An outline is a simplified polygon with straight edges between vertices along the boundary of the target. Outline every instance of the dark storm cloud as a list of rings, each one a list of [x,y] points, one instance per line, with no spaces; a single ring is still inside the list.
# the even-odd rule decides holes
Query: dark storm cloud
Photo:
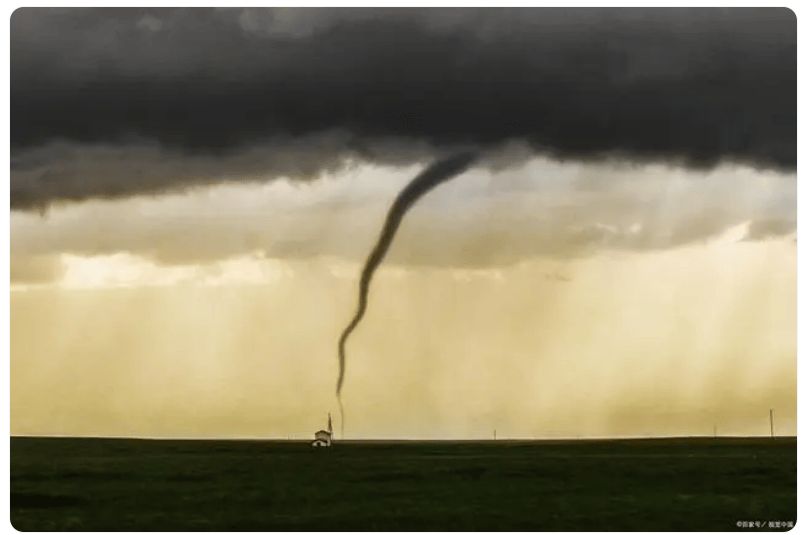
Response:
[[[157,143],[117,144],[95,144],[53,143],[23,151],[11,159],[12,178],[11,189],[12,205],[16,207],[42,207],[53,200],[74,201],[90,197],[115,198],[140,193],[169,192],[190,186],[198,186],[226,180],[255,180],[264,176],[304,179],[313,177],[322,172],[340,170],[346,163],[346,159],[355,155],[344,146],[342,134],[332,132],[294,138],[273,138],[269,144],[253,145],[223,154],[211,154],[203,151],[177,152]]]
[[[61,200],[155,192],[258,173],[260,179],[294,171],[271,166],[289,140],[300,146],[310,174],[353,157],[384,162],[433,156],[455,148],[488,148],[507,141],[523,141],[535,150],[566,158],[613,157],[678,161],[690,165],[709,166],[726,159],[790,170],[796,162],[796,20],[788,9],[217,9],[23,9],[14,12],[11,27],[12,206],[24,208]],[[98,147],[137,152],[144,144],[162,155],[137,161],[147,179],[139,180],[122,163],[101,172],[84,165]],[[198,158],[228,162],[225,171],[192,168]],[[251,159],[243,171],[235,163],[258,152],[265,160]],[[319,149],[315,138],[337,139]],[[172,170],[157,165],[166,158]]]

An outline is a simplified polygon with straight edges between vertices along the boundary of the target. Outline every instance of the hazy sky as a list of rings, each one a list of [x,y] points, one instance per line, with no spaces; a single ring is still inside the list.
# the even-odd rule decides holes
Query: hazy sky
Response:
[[[344,390],[349,436],[458,438],[524,437],[710,434],[767,434],[769,408],[775,408],[777,433],[796,434],[796,21],[789,9],[611,10],[582,9],[306,10],[286,9],[21,9],[12,16],[11,433],[84,435],[309,437],[335,409],[336,339],[354,311],[358,273],[396,193],[433,158],[461,148],[477,150],[481,159],[473,169],[430,193],[410,212],[375,279],[367,315],[349,342],[349,371]]]

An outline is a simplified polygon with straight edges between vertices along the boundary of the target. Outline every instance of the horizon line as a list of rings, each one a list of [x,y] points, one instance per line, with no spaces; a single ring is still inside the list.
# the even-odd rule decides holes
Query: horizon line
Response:
[[[756,439],[760,438],[771,439],[778,439],[797,438],[797,434],[781,435],[761,435],[719,434],[717,435],[638,435],[616,436],[596,436],[578,437],[574,436],[556,437],[513,437],[491,438],[409,438],[387,437],[334,439],[335,442],[514,442],[587,441],[642,440],[691,439],[724,439],[741,438]],[[314,437],[269,437],[251,436],[231,437],[221,436],[217,437],[177,436],[97,435],[20,434],[12,434],[10,438],[76,439],[138,440],[191,441],[251,441],[274,442],[301,442],[312,441]]]

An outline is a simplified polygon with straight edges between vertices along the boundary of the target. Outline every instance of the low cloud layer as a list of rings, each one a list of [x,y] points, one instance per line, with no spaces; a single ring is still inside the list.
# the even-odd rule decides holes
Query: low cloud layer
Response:
[[[724,160],[790,171],[796,163],[796,19],[785,9],[125,9],[25,8],[15,11],[11,23],[11,204],[16,209],[40,208],[59,201],[156,193],[229,180],[311,177],[356,160],[409,165],[458,147],[493,149],[513,141],[529,150],[566,159],[618,158],[639,161],[661,160],[708,168]]]
[[[496,172],[476,168],[425,197],[403,223],[387,261],[391,265],[481,269],[512,265],[538,256],[560,260],[614,252],[668,249],[716,239],[736,226],[742,240],[792,239],[796,225],[796,182],[785,174],[756,170],[743,166],[722,166],[711,172],[693,172],[663,165],[569,164],[537,159]],[[282,180],[259,184],[233,184],[199,188],[190,193],[134,198],[123,201],[94,201],[53,208],[43,218],[36,213],[14,212],[11,218],[12,282],[20,284],[59,280],[61,255],[104,256],[124,252],[162,266],[213,265],[218,262],[249,255],[278,260],[330,260],[358,266],[373,243],[389,203],[420,166],[405,168],[359,166],[331,173],[322,179],[304,183]]]

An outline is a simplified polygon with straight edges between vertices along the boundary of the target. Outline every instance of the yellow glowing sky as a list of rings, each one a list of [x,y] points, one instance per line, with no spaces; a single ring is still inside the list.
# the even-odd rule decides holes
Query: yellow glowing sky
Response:
[[[464,438],[512,437],[654,436],[711,434],[766,434],[770,407],[778,434],[796,434],[796,178],[732,166],[701,172],[657,165],[577,164],[535,159],[505,171],[475,170],[434,192],[409,213],[386,264],[377,271],[368,314],[352,338],[344,396],[349,437]],[[312,182],[281,181],[214,186],[170,195],[57,206],[46,214],[12,213],[11,372],[11,425],[13,434],[309,438],[331,411],[335,417],[336,341],[355,304],[356,277],[392,196],[418,168],[377,168],[361,165]]]

